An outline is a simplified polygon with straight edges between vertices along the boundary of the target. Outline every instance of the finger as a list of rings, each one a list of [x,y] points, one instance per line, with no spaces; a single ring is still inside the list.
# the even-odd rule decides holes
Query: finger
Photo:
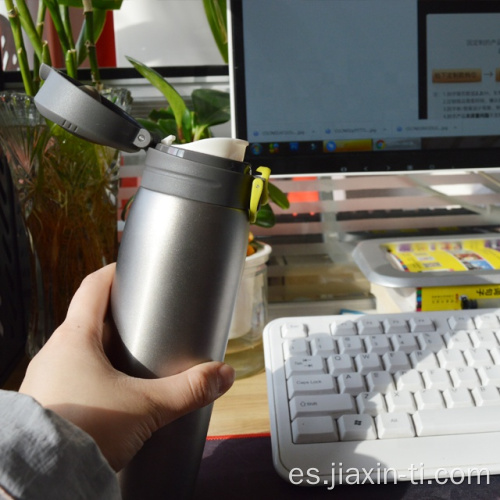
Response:
[[[211,403],[230,389],[235,379],[235,371],[231,366],[218,362],[207,362],[195,366],[181,373],[161,379],[142,381],[149,386],[149,399],[153,406],[153,412],[158,428],[185,414],[203,407]]]
[[[74,295],[69,307],[65,322],[70,323],[77,329],[81,329],[88,327],[89,331],[95,331],[101,334],[104,320],[109,306],[109,299],[111,287],[115,273],[115,264],[110,264],[87,276],[82,282],[80,286]]]

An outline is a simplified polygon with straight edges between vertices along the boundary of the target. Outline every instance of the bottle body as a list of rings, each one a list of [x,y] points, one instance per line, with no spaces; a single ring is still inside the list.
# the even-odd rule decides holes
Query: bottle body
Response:
[[[242,211],[185,199],[140,188],[134,202],[134,209],[130,214],[120,247],[111,299],[114,321],[122,341],[128,352],[124,361],[130,370],[141,376],[160,377],[177,373],[197,363],[209,360],[223,360],[227,333],[244,262],[249,229],[247,215]]]
[[[160,377],[180,372],[200,362],[223,359],[235,300],[244,263],[249,228],[248,217],[245,211],[182,198],[149,190],[141,187],[138,192],[125,228],[118,256],[116,275],[111,294],[111,305],[121,344],[114,354],[118,356],[114,363],[123,370],[138,377]],[[208,407],[181,418],[154,434],[144,447],[121,474],[123,498],[189,498],[192,493],[202,454],[212,408]]]

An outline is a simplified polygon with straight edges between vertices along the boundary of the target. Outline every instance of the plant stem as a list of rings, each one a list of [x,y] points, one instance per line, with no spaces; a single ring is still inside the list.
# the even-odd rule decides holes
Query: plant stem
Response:
[[[43,34],[44,24],[45,24],[46,6],[43,0],[39,0],[37,18],[36,31],[41,40],[41,38]]]
[[[97,86],[100,86],[100,74],[98,65],[96,48],[94,36],[94,14],[91,0],[83,0],[83,8],[86,25],[85,30],[86,39],[85,46],[86,46],[91,70],[92,80]]]
[[[8,11],[9,20],[12,30],[14,41],[17,48],[17,56],[19,65],[25,90],[27,94],[33,96],[35,93],[35,87],[29,65],[26,52],[22,33],[22,29],[18,10],[14,6],[11,0],[6,0],[6,4]]]
[[[42,42],[41,38],[38,33],[30,12],[26,4],[25,0],[17,0],[16,2],[20,20],[21,25],[28,37],[38,58],[41,59],[42,55]]]
[[[75,47],[73,37],[73,33],[72,29],[70,15],[68,6],[60,6],[60,11],[65,33],[70,49],[74,49]]]
[[[73,42],[68,40],[63,20],[56,0],[45,0],[45,3],[49,11],[61,45],[64,55],[66,68],[69,76],[76,78],[77,74],[77,67],[75,53],[74,49],[72,48]]]

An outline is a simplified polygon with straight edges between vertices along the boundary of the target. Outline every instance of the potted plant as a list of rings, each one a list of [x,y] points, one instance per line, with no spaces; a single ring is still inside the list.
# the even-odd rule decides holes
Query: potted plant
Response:
[[[28,234],[32,244],[31,279],[31,317],[27,348],[30,355],[35,354],[55,328],[64,319],[70,300],[84,276],[107,262],[115,260],[117,247],[116,228],[116,201],[118,174],[118,151],[89,143],[74,136],[44,119],[37,111],[32,98],[41,84],[38,73],[41,62],[51,65],[52,53],[60,48],[48,44],[44,37],[44,20],[49,16],[54,26],[58,43],[62,47],[67,73],[75,78],[77,69],[85,60],[89,60],[93,84],[109,98],[126,109],[131,104],[130,94],[124,89],[104,90],[101,86],[95,48],[95,43],[100,35],[107,9],[120,8],[121,0],[40,0],[36,18],[32,17],[24,0],[6,0],[7,7],[25,92],[0,92],[0,148],[10,170]],[[79,35],[73,35],[69,14],[69,7],[81,8],[83,22]],[[24,35],[33,47],[33,60],[28,60]]]
[[[238,377],[246,376],[256,372],[263,368],[263,357],[260,348],[262,330],[267,318],[267,270],[266,263],[271,252],[271,246],[254,240],[250,232],[246,261],[231,325],[226,360],[235,368]],[[160,137],[175,136],[178,143],[185,143],[211,137],[211,127],[226,122],[230,119],[230,101],[228,93],[210,89],[195,89],[191,95],[191,109],[183,97],[156,71],[135,59],[127,57],[135,69],[163,94],[167,102],[167,107],[152,110],[147,119],[138,119],[142,126]],[[275,216],[271,204],[267,203],[260,208],[254,224],[263,227],[272,227],[275,223]],[[273,184],[268,183],[269,200],[281,208],[289,208],[287,196]],[[128,202],[121,217],[125,218],[130,202]]]

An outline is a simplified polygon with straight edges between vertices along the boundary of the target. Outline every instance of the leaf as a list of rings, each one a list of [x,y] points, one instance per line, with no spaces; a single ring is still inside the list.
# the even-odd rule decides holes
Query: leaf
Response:
[[[161,132],[161,137],[164,138],[170,135],[178,136],[177,135],[178,133],[176,123],[174,119],[170,119],[160,119],[157,123]]]
[[[211,29],[215,42],[223,59],[226,64],[228,63],[228,38],[227,29],[226,0],[203,0],[207,20]]]
[[[172,109],[178,129],[183,131],[183,124],[185,120],[185,113],[189,111],[183,99],[177,91],[157,72],[151,68],[129,56],[126,56],[127,59],[141,75],[145,78],[157,89],[164,95]]]
[[[192,142],[193,140],[194,117],[192,111],[191,113],[187,107],[182,118],[181,126],[180,128],[182,136],[178,137],[179,142]]]
[[[171,119],[175,120],[172,110],[170,108],[164,109],[166,108],[162,108],[160,109],[155,109],[150,112],[148,116],[152,120],[157,121],[161,119]]]
[[[289,208],[290,204],[288,199],[285,193],[281,191],[278,187],[269,182],[268,187],[269,198],[277,205],[281,208],[285,209]]]
[[[192,97],[193,107],[196,114],[196,121],[197,125],[201,125],[209,127],[229,121],[230,117],[230,101],[228,93],[212,89],[197,89],[192,92]]]
[[[269,228],[274,226],[276,222],[275,216],[271,206],[267,204],[260,207],[259,212],[258,210],[256,221],[253,223],[258,226],[263,227]]]
[[[123,0],[92,0],[92,5],[94,9],[116,10],[120,9],[122,4]],[[58,5],[73,7],[83,7],[83,3],[82,0],[57,0]]]

